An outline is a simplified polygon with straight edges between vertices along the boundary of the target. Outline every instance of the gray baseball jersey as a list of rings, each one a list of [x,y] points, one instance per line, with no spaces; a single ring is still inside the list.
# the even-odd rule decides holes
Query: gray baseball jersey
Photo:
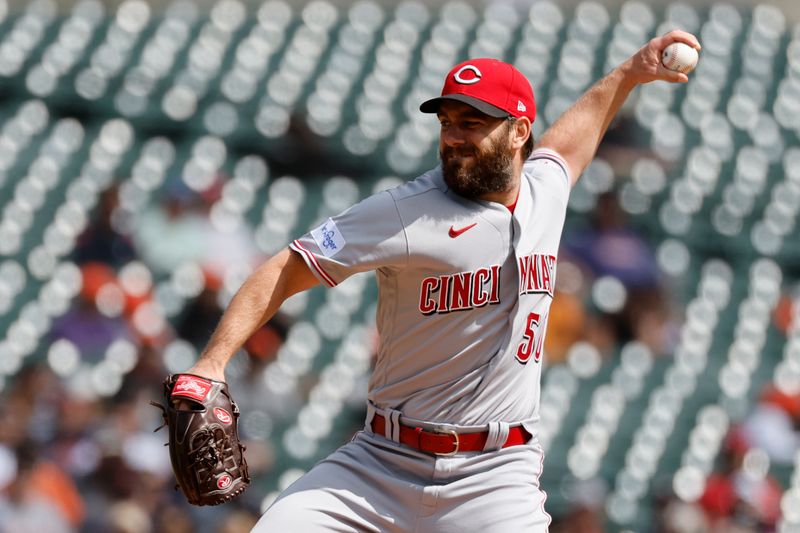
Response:
[[[554,152],[538,149],[524,165],[519,196],[514,210],[491,202],[467,200],[449,191],[438,168],[405,185],[370,197],[292,243],[321,282],[332,287],[357,271],[376,270],[380,290],[377,323],[382,343],[370,384],[365,430],[313,468],[283,492],[261,518],[253,531],[424,533],[436,531],[546,532],[551,519],[544,509],[546,496],[539,483],[544,456],[536,435],[543,339],[555,283],[556,255],[564,221],[570,182],[565,162]],[[431,429],[443,423],[460,432],[485,431],[489,434],[482,452],[457,452],[451,457],[434,456],[399,445],[399,423]],[[522,422],[533,436],[525,444],[502,448],[512,423]],[[386,421],[383,435],[374,433],[371,423],[377,412]]]
[[[380,410],[398,410],[406,419],[474,426],[495,422],[523,423],[535,435],[538,416],[542,346],[556,279],[556,256],[563,227],[570,187],[566,163],[556,152],[539,149],[524,164],[518,200],[513,211],[495,202],[468,200],[447,189],[440,167],[392,190],[373,195],[291,243],[291,248],[301,254],[315,276],[324,284],[333,287],[354,273],[375,269],[379,288],[377,322],[380,338],[379,354],[369,385],[369,401]]]

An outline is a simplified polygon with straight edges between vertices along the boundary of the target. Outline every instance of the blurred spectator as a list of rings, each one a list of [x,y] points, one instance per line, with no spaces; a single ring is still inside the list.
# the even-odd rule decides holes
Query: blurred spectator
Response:
[[[705,490],[699,502],[706,513],[713,531],[725,532],[732,531],[773,531],[780,516],[780,504],[782,489],[776,479],[769,475],[764,465],[747,464],[747,457],[750,449],[740,430],[734,427],[725,440],[721,452],[721,467],[707,478]]]
[[[166,185],[160,204],[150,206],[140,215],[139,222],[134,231],[133,238],[136,248],[148,265],[159,273],[170,273],[186,261],[196,260],[205,253],[206,241],[205,228],[207,223],[199,208],[200,198],[180,180],[173,180]]]
[[[210,338],[213,331],[222,315],[222,311],[218,303],[218,293],[215,287],[208,284],[199,295],[188,302],[176,322],[176,334],[181,338],[188,341],[197,347],[204,346]]]
[[[564,237],[563,254],[579,263],[593,279],[608,277],[618,280],[626,290],[624,305],[620,311],[605,313],[595,325],[601,331],[593,330],[601,345],[623,343],[635,339],[647,345],[656,353],[662,353],[666,350],[667,338],[668,310],[661,286],[657,264],[652,250],[645,239],[628,224],[624,213],[619,205],[616,192],[611,191],[598,196],[595,210],[592,215],[590,225],[568,233]],[[614,338],[604,339],[604,333],[611,333]]]
[[[209,219],[209,210],[217,196],[222,181],[217,182],[209,191],[201,194],[191,190],[181,179],[173,179],[166,184],[161,203],[148,208],[141,214],[133,236],[136,248],[147,263],[156,273],[163,274],[171,273],[184,263],[195,262],[222,280],[231,268],[239,266],[255,266],[262,259],[257,252],[249,225],[243,224],[222,230]]]
[[[94,433],[105,418],[105,414],[102,404],[97,400],[92,400],[71,394],[66,394],[61,397],[59,408],[56,433],[52,443],[49,447],[50,456],[77,480],[85,479],[97,466],[101,458],[102,451],[99,443],[94,440]]]
[[[685,502],[672,497],[660,511],[658,515],[659,522],[659,526],[657,530],[661,533],[708,533],[710,530],[709,522],[704,511],[698,504]]]
[[[193,533],[194,528],[191,516],[187,513],[186,509],[173,504],[168,504],[160,508],[155,516],[155,530],[161,533]]]
[[[749,416],[745,420],[741,429],[741,438],[745,441],[747,446],[759,448],[765,451],[773,463],[787,466],[793,465],[797,454],[800,450],[800,394],[791,395],[781,391],[773,386],[767,386],[763,392],[760,399]]]
[[[115,503],[110,506],[108,510],[109,524],[111,533],[150,533],[152,530],[152,523],[149,515],[145,509],[133,501],[124,500]]]
[[[627,288],[640,289],[653,289],[659,287],[659,275],[654,255],[646,240],[628,224],[624,213],[619,205],[616,192],[605,192],[598,196],[596,206],[590,220],[590,226],[582,228],[579,232],[570,234],[565,241],[565,247],[572,257],[579,258],[595,277],[612,276],[622,282]]]
[[[130,239],[114,230],[112,216],[119,202],[118,193],[119,189],[117,185],[113,185],[100,194],[96,217],[79,237],[73,255],[74,260],[78,265],[90,262],[100,262],[115,268],[119,268],[135,258],[136,254]]]
[[[588,292],[586,277],[568,254],[563,254],[558,261],[555,294],[549,313],[544,348],[546,364],[558,364],[564,361],[569,348],[576,342],[585,337],[590,318],[588,314],[584,303]]]
[[[562,484],[562,491],[569,504],[569,509],[564,515],[554,519],[550,529],[551,533],[604,533],[605,515],[603,509],[608,490],[606,482],[600,478],[592,478],[587,480],[569,479],[564,480]]]
[[[242,510],[237,510],[228,515],[223,522],[218,530],[219,533],[245,533],[250,531],[255,525],[258,519],[253,513]]]
[[[546,360],[548,364],[556,364],[564,362],[568,349],[584,335],[587,321],[586,311],[581,299],[571,293],[556,291],[556,295],[551,305],[548,321],[547,332],[545,339],[545,348]]]
[[[81,268],[83,282],[81,292],[74,304],[65,314],[54,319],[50,333],[51,340],[66,339],[73,343],[86,361],[96,362],[102,358],[107,347],[116,339],[125,339],[135,341],[136,335],[122,316],[109,316],[100,312],[97,307],[96,302],[99,291],[107,284],[116,282],[115,273],[109,266],[99,263],[86,263]]]
[[[780,298],[773,313],[773,322],[776,328],[783,334],[788,336],[794,331],[800,331],[800,284],[793,284]]]
[[[28,533],[36,531],[57,533],[76,531],[83,517],[83,502],[69,478],[54,464],[39,460],[35,446],[31,443],[25,443],[17,449],[14,467],[16,475],[0,493],[0,521],[3,533]]]

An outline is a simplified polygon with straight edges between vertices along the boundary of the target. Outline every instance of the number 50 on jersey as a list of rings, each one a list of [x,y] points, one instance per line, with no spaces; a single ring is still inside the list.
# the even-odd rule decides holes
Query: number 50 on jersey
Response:
[[[546,318],[542,320],[540,314],[535,312],[530,312],[526,320],[526,324],[522,342],[518,346],[516,352],[516,359],[524,364],[528,362],[533,354],[533,361],[539,363],[543,347]]]

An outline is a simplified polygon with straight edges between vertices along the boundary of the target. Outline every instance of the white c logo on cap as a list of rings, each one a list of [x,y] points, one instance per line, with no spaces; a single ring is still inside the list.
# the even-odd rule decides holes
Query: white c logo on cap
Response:
[[[454,78],[458,83],[469,85],[477,83],[481,80],[482,75],[479,69],[472,65],[466,65],[462,67],[455,73]],[[468,70],[474,73],[475,77],[471,79],[465,79],[461,77],[461,73]]]

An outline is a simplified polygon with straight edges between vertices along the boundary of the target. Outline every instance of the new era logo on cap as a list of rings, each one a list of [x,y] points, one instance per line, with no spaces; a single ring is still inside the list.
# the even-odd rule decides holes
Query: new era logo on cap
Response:
[[[440,96],[426,101],[420,107],[421,112],[436,113],[442,100],[454,100],[469,104],[484,113],[498,118],[509,116],[518,117],[527,116],[533,123],[536,112],[534,95],[530,84],[523,74],[510,64],[492,58],[479,58],[465,61],[453,67],[447,76]]]

